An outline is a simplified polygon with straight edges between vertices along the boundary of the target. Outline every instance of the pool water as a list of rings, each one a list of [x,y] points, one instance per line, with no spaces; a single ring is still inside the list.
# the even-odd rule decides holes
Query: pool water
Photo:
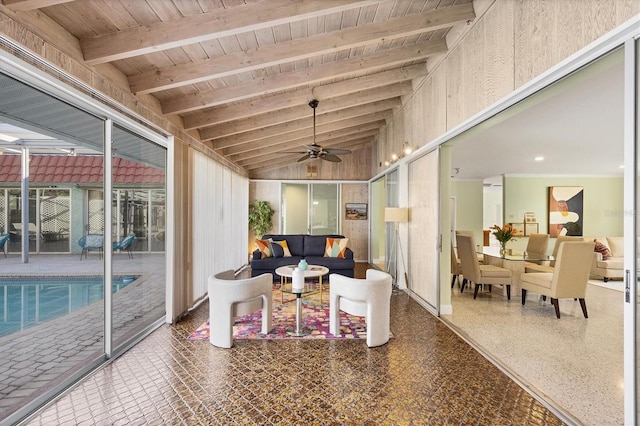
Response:
[[[84,276],[82,277],[42,277],[0,278],[0,337],[9,335],[63,316],[80,309],[103,300],[103,276]],[[137,276],[118,276],[113,278],[112,290],[114,294],[136,280]]]

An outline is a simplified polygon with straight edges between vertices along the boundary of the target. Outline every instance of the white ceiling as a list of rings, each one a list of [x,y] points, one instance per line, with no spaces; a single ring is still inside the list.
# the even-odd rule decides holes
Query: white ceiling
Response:
[[[452,170],[460,169],[453,179],[479,179],[485,180],[501,175],[596,175],[621,176],[623,171],[620,167],[623,163],[623,58],[621,52],[616,52],[589,65],[464,133],[452,141]],[[543,156],[545,161],[534,161],[535,156]]]

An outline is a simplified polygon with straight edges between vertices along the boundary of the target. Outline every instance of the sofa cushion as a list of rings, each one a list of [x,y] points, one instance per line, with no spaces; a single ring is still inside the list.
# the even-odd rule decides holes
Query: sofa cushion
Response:
[[[607,237],[607,241],[612,257],[624,257],[624,237]]]
[[[602,242],[597,239],[593,241],[595,242],[594,251],[597,252],[601,254],[603,260],[607,260],[611,257],[611,253],[609,248]]]
[[[599,260],[595,262],[597,267],[599,268],[606,269],[620,269],[620,270],[624,269],[624,259],[622,258],[611,258],[607,260]]]
[[[273,257],[292,257],[291,253],[288,247],[288,244],[286,240],[280,241],[271,241],[270,247]]]
[[[330,269],[330,271],[341,270],[353,270],[355,267],[355,263],[353,260],[336,258],[331,257],[317,256],[308,256],[304,259],[306,259],[309,265],[319,265],[324,266]]]
[[[268,258],[273,256],[271,249],[271,241],[270,239],[267,239],[263,240],[255,240],[257,247],[261,254],[261,258]]]
[[[287,245],[292,256],[302,256],[304,251],[304,239],[305,235],[301,234],[268,234],[263,236],[263,240],[269,238],[274,241],[287,241]]]
[[[344,259],[345,257],[345,253],[347,246],[348,242],[348,238],[334,238],[328,237],[326,238],[325,255],[327,257],[334,257]]]
[[[306,235],[304,239],[304,247],[303,256],[324,256],[325,252],[327,238],[345,238],[341,235]]]

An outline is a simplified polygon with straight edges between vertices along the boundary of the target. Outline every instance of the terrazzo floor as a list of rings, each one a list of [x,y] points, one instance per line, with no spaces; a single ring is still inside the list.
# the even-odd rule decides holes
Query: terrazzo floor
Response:
[[[118,359],[96,372],[29,421],[32,425],[104,425],[169,424],[204,425],[227,424],[330,425],[334,424],[469,425],[559,425],[564,423],[520,386],[468,344],[439,319],[432,315],[402,291],[394,290],[391,301],[391,330],[394,337],[387,345],[369,349],[363,340],[236,340],[232,349],[215,348],[208,341],[189,341],[185,338],[208,317],[208,303],[203,303],[178,324],[162,326]],[[359,265],[355,276],[363,276],[366,265]]]
[[[453,315],[442,315],[443,320],[449,323],[463,336],[492,357],[494,361],[503,366],[528,385],[534,393],[541,396],[552,405],[560,407],[571,415],[576,423],[595,426],[624,425],[623,404],[623,303],[622,281],[611,281],[605,284],[592,280],[587,287],[586,301],[589,319],[584,318],[578,301],[571,299],[560,299],[561,318],[557,319],[550,301],[543,302],[538,295],[528,293],[526,303],[522,307],[520,294],[512,294],[512,300],[487,292],[480,292],[477,299],[473,300],[473,290],[466,290],[461,294],[457,285],[452,296]]]

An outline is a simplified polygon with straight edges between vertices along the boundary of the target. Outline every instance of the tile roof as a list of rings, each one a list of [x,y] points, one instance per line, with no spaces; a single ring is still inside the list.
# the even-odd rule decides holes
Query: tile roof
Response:
[[[30,182],[37,183],[92,183],[101,184],[103,180],[103,156],[98,156],[33,155],[30,162]],[[113,184],[140,183],[165,183],[165,171],[116,157],[113,161]],[[21,180],[21,155],[6,155],[0,155],[0,183],[10,182],[18,184]]]

